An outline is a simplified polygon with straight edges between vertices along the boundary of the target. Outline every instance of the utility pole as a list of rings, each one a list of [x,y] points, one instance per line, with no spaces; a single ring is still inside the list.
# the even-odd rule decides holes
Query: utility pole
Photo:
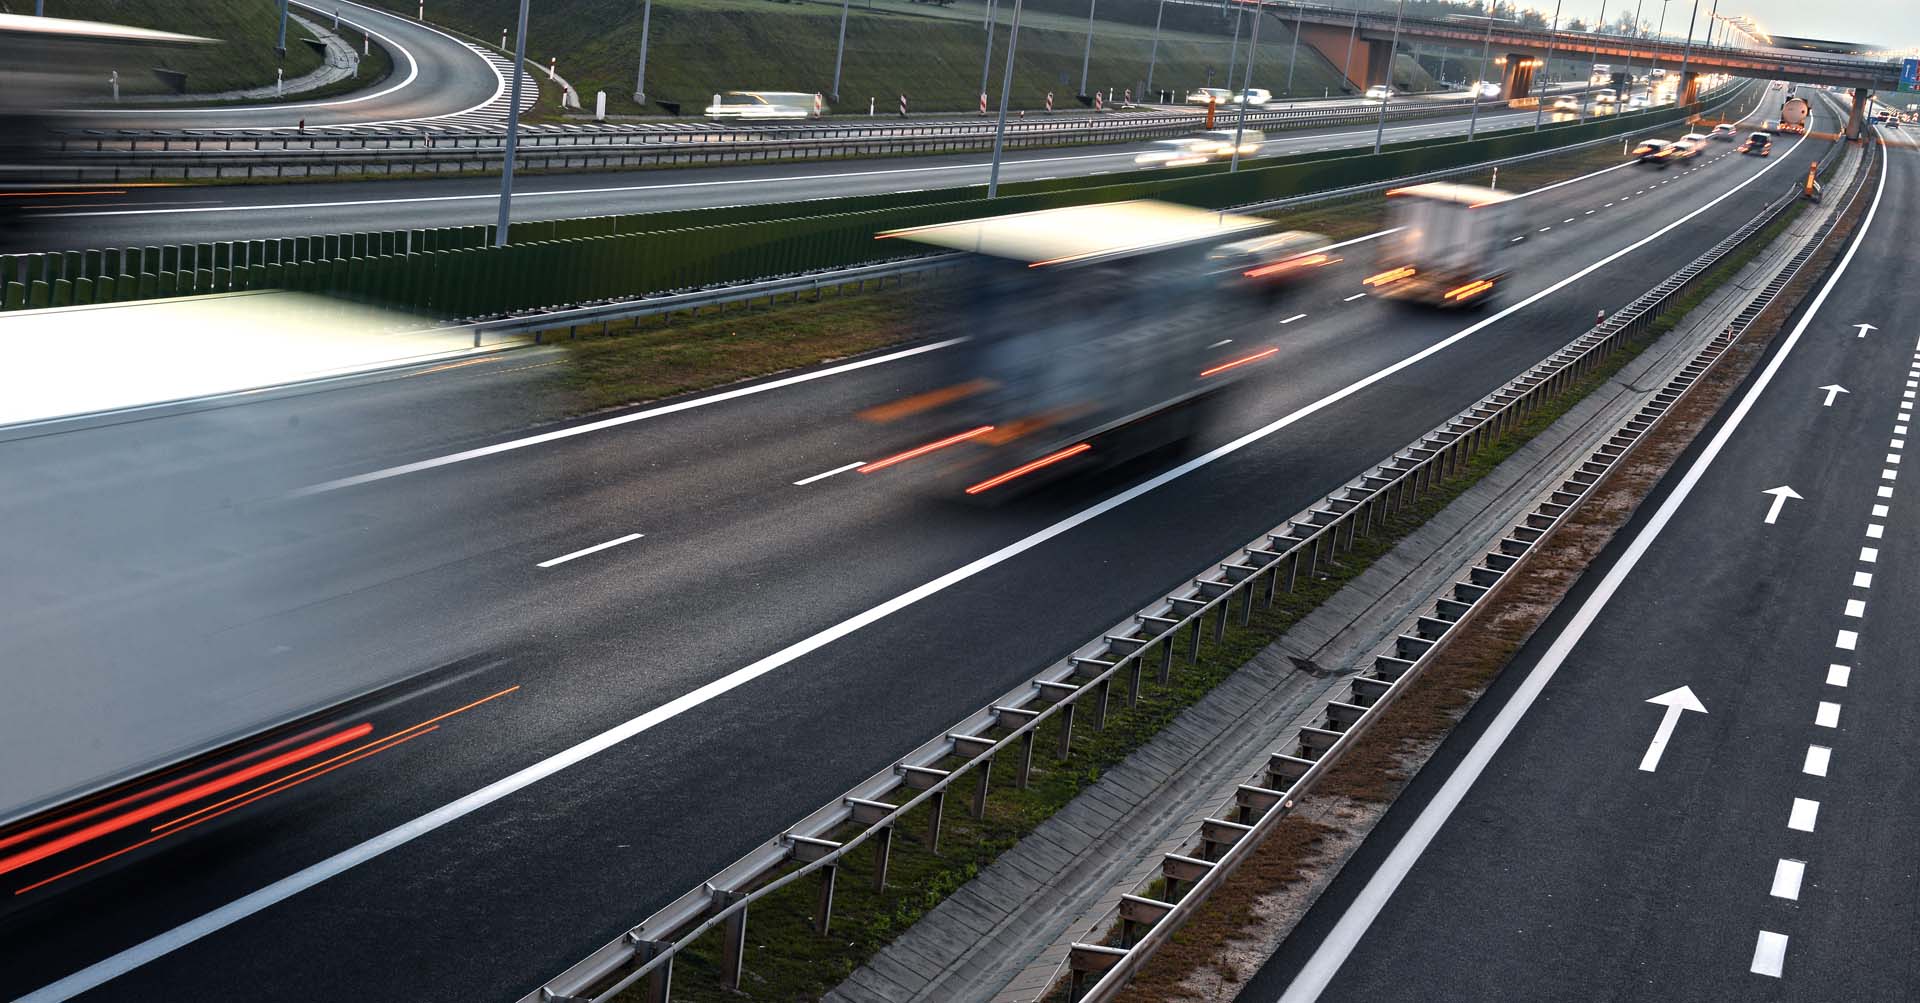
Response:
[[[982,95],[986,93],[989,80],[991,54],[993,45],[994,27],[995,0],[988,0],[984,23],[986,37],[985,41],[981,84],[979,90]]]
[[[1632,62],[1637,47],[1630,42],[1626,69],[1628,77],[1627,93],[1619,97],[1624,99],[1628,109],[1631,110],[1632,102],[1633,79]],[[1636,0],[1636,8],[1633,21],[1633,37],[1637,40],[1642,34],[1642,26],[1641,14],[1644,4],[1644,0]],[[1619,114],[1618,105],[1616,105],[1616,114]]]
[[[1146,80],[1146,88],[1149,94],[1153,93],[1153,80],[1155,67],[1157,60],[1157,45],[1164,13],[1165,0],[1159,0],[1156,16],[1156,21],[1150,54],[1150,61],[1149,70]]]
[[[1536,133],[1540,128],[1543,116],[1547,81],[1550,77],[1550,64],[1556,40],[1557,26],[1561,8],[1561,0],[1556,0],[1556,7],[1549,33],[1549,43],[1546,56],[1540,68],[1542,80],[1536,105],[1536,118],[1533,129]]]
[[[1698,0],[1694,0],[1690,11],[1688,32],[1684,46],[1679,79],[1676,85],[1675,98],[1677,106],[1681,105],[1687,96],[1687,74],[1694,28],[1697,17]]]
[[[843,0],[843,7],[839,27],[839,36],[836,54],[836,62],[832,90],[834,101],[838,103],[840,96],[840,85],[845,36],[849,10],[849,0]]]
[[[1486,74],[1490,45],[1491,30],[1494,23],[1502,19],[1485,15],[1486,29],[1483,41],[1483,51],[1477,80],[1473,83],[1474,89],[1468,136],[1468,141],[1472,141],[1476,132],[1478,112],[1486,80]]]
[[[1302,23],[1297,14],[1293,30],[1293,37],[1290,49],[1286,90],[1286,95],[1291,98],[1297,60],[1297,50]]]
[[[1256,6],[1254,23],[1251,36],[1248,57],[1241,90],[1240,108],[1235,131],[1234,146],[1230,162],[1230,173],[1237,171],[1248,104],[1248,96],[1255,59],[1259,30],[1263,17],[1263,10]]]
[[[1654,46],[1660,44],[1664,39],[1664,21],[1666,10],[1672,0],[1661,0],[1662,4],[1660,21],[1654,36],[1655,42],[1650,45],[1650,58],[1648,92],[1647,108],[1650,112],[1654,100],[1653,70],[1658,68],[1658,53]]]
[[[1238,65],[1238,41],[1244,11],[1236,7],[1235,18],[1235,28],[1232,40],[1230,54],[1230,64],[1228,72],[1224,80],[1229,90]]]
[[[1019,21],[1023,0],[1015,0],[1011,20],[1008,52],[1004,65],[1002,91],[1000,97],[997,122],[987,197],[991,199],[997,196],[998,178],[1003,149],[1009,97],[1013,78]]]
[[[280,0],[279,7],[279,18],[276,51],[277,56],[284,60],[286,53],[286,28],[288,15],[287,0]],[[45,0],[36,0],[36,4],[41,4]]]
[[[1382,96],[1373,151],[1375,155],[1380,153],[1383,139],[1385,114],[1393,92],[1393,69],[1397,53],[1397,46],[1404,10],[1405,0],[1398,0],[1395,23],[1386,71],[1386,93]]]
[[[1089,13],[1085,46],[1083,53],[1083,65],[1078,94],[1084,96],[1088,94],[1087,83],[1094,26],[1095,14],[1097,7],[1097,0],[1089,0]]]
[[[1353,18],[1350,30],[1349,42],[1346,55],[1342,65],[1342,71],[1343,81],[1353,82],[1350,72],[1351,68],[1351,60],[1357,31],[1358,13],[1359,15],[1358,0],[1356,0],[1353,12]]]
[[[495,245],[505,247],[508,241],[514,163],[517,151],[518,125],[530,0],[520,0],[515,40],[515,49],[503,167],[501,196],[499,206]]]
[[[1584,124],[1585,118],[1585,113],[1593,86],[1594,67],[1598,63],[1590,60],[1589,76],[1587,84],[1582,93],[1579,110],[1579,122]],[[1592,34],[1597,33],[1605,27],[1606,0],[1603,0],[1599,20]]]
[[[645,87],[645,80],[650,29],[650,19],[652,0],[645,0],[643,7],[643,22],[640,48],[638,74],[635,95],[635,101],[644,107],[646,102]]]

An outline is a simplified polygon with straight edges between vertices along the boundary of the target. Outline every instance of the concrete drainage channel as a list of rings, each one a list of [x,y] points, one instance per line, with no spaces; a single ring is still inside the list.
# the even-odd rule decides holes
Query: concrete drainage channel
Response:
[[[1025,788],[1042,727],[1054,728],[1056,759],[1068,758],[1075,725],[1103,730],[1115,696],[1134,706],[1148,671],[1165,684],[1181,658],[1196,663],[1204,642],[1221,643],[1231,616],[1246,626],[1255,610],[1326,566],[1381,521],[1422,499],[1478,454],[1651,328],[1654,318],[1687,295],[1705,272],[1788,210],[1798,192],[1783,196],[1686,268],[1487,398],[1153,604],[812,814],[522,999],[608,1001],[642,983],[647,999],[669,999],[675,956],[711,932],[720,931],[719,980],[726,990],[740,987],[752,905],[800,881],[817,882],[814,927],[830,929],[838,866],[857,852],[873,855],[875,880],[884,885],[892,839],[908,814],[927,808],[926,844],[937,849],[949,794],[964,802],[971,817],[982,818],[994,778]],[[1683,371],[1684,383],[1669,388],[1547,494],[1542,506],[1462,580],[1418,615],[1364,673],[1346,679],[1347,693],[1320,706],[1316,723],[1300,728],[1287,748],[1268,757],[1263,778],[1234,790],[1234,819],[1208,819],[1199,826],[1198,850],[1166,855],[1157,874],[1179,895],[1129,897],[1122,918],[1145,934],[1127,946],[1075,944],[1066,969],[1088,999],[1109,1000],[1281,820],[1327,769],[1406,688],[1467,618],[1546,535],[1590,493],[1609,469],[1738,334]]]

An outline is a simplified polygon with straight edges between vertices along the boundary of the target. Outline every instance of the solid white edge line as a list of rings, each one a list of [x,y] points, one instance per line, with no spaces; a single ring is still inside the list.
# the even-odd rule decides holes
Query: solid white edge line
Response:
[[[115,954],[23,997],[18,1003],[61,1003],[450,823],[638,735],[806,655],[983,572],[1235,452],[1405,370],[1658,239],[1751,184],[1782,160],[1773,162],[1719,196],[1643,238],[1448,337],[1210,451],[855,616],[712,681],[461,798]],[[1789,347],[1817,309],[1818,301],[1788,341]]]
[[[961,343],[965,338],[950,339],[810,372],[761,383],[530,436],[338,479],[291,491],[291,497],[303,497],[368,483],[528,447],[778,389],[938,350]]]
[[[805,486],[857,468],[865,464],[865,460],[858,460],[791,483],[795,486]]]
[[[1310,1003],[1317,1000],[1477,779],[1619,587],[1680,507],[1773,379],[1844,274],[1872,224],[1884,191],[1887,171],[1883,169],[1874,198],[1850,246],[1795,327],[1704,450],[1556,638],[1375,872],[1279,999],[1279,1003]],[[1765,167],[1741,186],[1764,175]]]
[[[543,568],[549,568],[566,563],[572,560],[643,538],[644,534],[638,533],[633,533],[598,544],[539,563],[536,567]]]

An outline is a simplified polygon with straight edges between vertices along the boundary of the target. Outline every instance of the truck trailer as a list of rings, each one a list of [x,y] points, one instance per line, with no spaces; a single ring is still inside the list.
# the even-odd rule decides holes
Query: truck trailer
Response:
[[[1509,272],[1510,245],[1527,232],[1521,204],[1512,194],[1475,186],[1436,182],[1388,190],[1389,234],[1380,240],[1376,272],[1363,281],[1377,296],[1440,307],[1483,305],[1496,298]]]

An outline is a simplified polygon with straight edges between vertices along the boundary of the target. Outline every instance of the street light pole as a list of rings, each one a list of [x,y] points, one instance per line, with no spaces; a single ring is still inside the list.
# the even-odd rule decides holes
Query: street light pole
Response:
[[[1013,77],[1019,22],[1023,0],[1015,0],[1011,18],[1009,44],[1003,74],[1003,82],[998,109],[998,116],[991,164],[987,197],[991,199],[997,196],[998,178],[1003,149],[1009,98]]]
[[[1091,49],[1097,5],[1097,0],[1089,0],[1089,13],[1083,59],[1082,72],[1078,94],[1084,96],[1089,93],[1087,87]]]
[[[1244,73],[1239,112],[1235,131],[1234,146],[1230,162],[1230,173],[1237,171],[1248,103],[1248,96],[1257,48],[1259,30],[1263,17],[1263,10],[1256,6],[1254,23],[1250,41],[1248,59]]]
[[[1536,104],[1536,119],[1532,130],[1537,132],[1541,127],[1544,110],[1544,102],[1546,95],[1546,84],[1550,76],[1550,64],[1556,40],[1558,19],[1561,9],[1561,0],[1556,0],[1556,7],[1549,33],[1549,43],[1546,56],[1541,65],[1542,86],[1539,88],[1540,94]]]
[[[1146,88],[1149,94],[1153,94],[1153,80],[1157,58],[1157,44],[1164,12],[1165,0],[1159,0],[1156,16],[1156,21],[1150,54],[1150,61],[1149,70],[1146,80]]]
[[[1628,109],[1631,110],[1633,82],[1632,62],[1637,47],[1630,41],[1627,65],[1628,85],[1625,97]],[[1645,0],[1636,0],[1636,8],[1633,23],[1633,38],[1637,39],[1642,36],[1642,26],[1641,13]]]
[[[1376,155],[1380,153],[1383,141],[1385,113],[1393,91],[1393,73],[1394,63],[1397,56],[1397,46],[1404,10],[1405,0],[1398,0],[1395,23],[1390,50],[1389,58],[1386,65],[1386,89],[1381,101],[1373,150]]]
[[[284,59],[286,52],[286,29],[288,13],[287,6],[287,0],[280,0],[279,7],[279,17],[276,53],[280,58]],[[36,5],[43,4],[44,0],[36,0]]]
[[[1238,44],[1243,14],[1242,9],[1236,8],[1235,13],[1235,28],[1231,45],[1229,70],[1224,80],[1229,90],[1238,65]]]
[[[1683,55],[1678,82],[1675,87],[1676,106],[1680,106],[1687,95],[1687,77],[1693,33],[1697,17],[1698,0],[1693,0],[1690,12],[1688,32],[1683,47]]]
[[[1655,41],[1650,46],[1650,59],[1647,110],[1651,110],[1654,100],[1653,70],[1658,68],[1658,53],[1655,47],[1664,40],[1664,19],[1667,8],[1672,0],[1661,0],[1662,4],[1660,20],[1654,36]]]
[[[1468,141],[1472,141],[1476,132],[1478,112],[1486,80],[1486,71],[1490,45],[1491,29],[1497,18],[1487,15],[1485,35],[1483,39],[1483,51],[1477,80],[1474,83],[1474,92],[1469,126]]]
[[[849,11],[849,0],[843,0],[842,16],[840,20],[832,91],[834,100],[837,104],[840,97],[840,82],[846,29]]]
[[[530,0],[520,0],[515,40],[515,49],[502,177],[502,184],[497,223],[495,245],[505,247],[508,242],[514,164],[517,148],[519,115]]]
[[[1585,118],[1585,112],[1593,87],[1594,67],[1598,61],[1590,61],[1589,76],[1586,86],[1583,90],[1578,111],[1579,115],[1579,123],[1584,124]],[[1594,29],[1588,34],[1597,34],[1604,28],[1606,5],[1605,0],[1603,0],[1598,22]]]
[[[643,7],[643,22],[635,96],[635,101],[644,108],[646,100],[645,89],[645,80],[650,30],[650,19],[652,0],[645,0]]]
[[[1297,14],[1295,24],[1293,28],[1293,37],[1290,50],[1286,88],[1287,97],[1291,98],[1297,60],[1297,50],[1302,23]]]
[[[1346,55],[1342,65],[1342,72],[1343,80],[1349,83],[1353,82],[1350,72],[1351,68],[1351,59],[1357,31],[1358,13],[1359,15],[1358,0],[1355,0],[1355,6],[1353,10],[1353,18],[1350,30],[1349,43]]]

